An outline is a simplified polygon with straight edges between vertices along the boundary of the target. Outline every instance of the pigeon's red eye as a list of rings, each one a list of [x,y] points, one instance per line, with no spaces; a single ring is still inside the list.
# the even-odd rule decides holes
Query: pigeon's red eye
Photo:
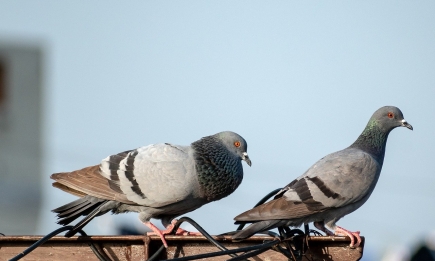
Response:
[[[241,143],[239,141],[235,141],[234,144],[235,147],[240,147]]]
[[[391,112],[390,112],[387,114],[388,118],[393,118],[394,116],[395,115]]]

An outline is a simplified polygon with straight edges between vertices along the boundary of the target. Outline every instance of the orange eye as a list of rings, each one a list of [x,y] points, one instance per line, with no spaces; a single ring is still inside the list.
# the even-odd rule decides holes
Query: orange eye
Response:
[[[240,148],[241,144],[239,141],[235,141],[234,144],[234,146],[238,148],[239,146]]]
[[[395,115],[391,112],[390,112],[387,114],[388,118],[393,118],[394,116]]]

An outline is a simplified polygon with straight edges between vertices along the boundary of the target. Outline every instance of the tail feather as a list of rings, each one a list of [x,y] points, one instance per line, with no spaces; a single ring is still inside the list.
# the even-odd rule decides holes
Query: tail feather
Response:
[[[86,203],[86,200],[84,198],[80,198],[76,200],[64,205],[52,210],[52,212],[59,213],[63,212],[64,211],[74,207],[81,204]]]
[[[79,217],[85,215],[89,215],[93,210],[98,208],[101,204],[108,200],[99,199],[91,196],[86,196],[67,204],[53,210],[51,210],[57,214],[58,220],[57,224],[66,225],[73,221]]]
[[[70,217],[72,213],[72,215],[77,214],[76,212],[80,209],[81,211],[79,212],[83,212],[85,209],[85,207],[89,207],[88,208],[92,206],[93,205],[88,202],[83,201],[75,206],[65,210],[66,211],[59,212],[58,217],[59,218],[61,218]]]
[[[101,199],[94,197],[88,195],[74,201],[52,210],[53,212],[57,213],[58,220],[57,223],[61,225],[66,225],[70,223],[76,219],[81,216],[87,216],[74,226],[72,230],[64,235],[68,237],[72,236],[79,230],[91,221],[94,217],[105,213],[110,210],[111,205],[112,201]]]
[[[96,209],[98,209],[98,208],[101,203],[98,203],[94,204],[87,204],[82,207],[75,209],[75,212],[71,212],[72,209],[66,212],[64,212],[60,214],[57,215],[59,219],[57,223],[60,224],[65,225],[70,223],[76,219],[80,216],[84,216],[88,215]]]
[[[74,235],[86,225],[96,216],[100,214],[102,214],[101,211],[102,207],[108,203],[111,203],[108,201],[104,202],[101,206],[99,206],[92,211],[84,218],[79,222],[69,231],[65,234],[65,237],[70,237]]]
[[[280,220],[264,220],[266,221],[261,221],[253,223],[246,228],[238,232],[231,237],[235,241],[242,240],[250,237],[257,233],[275,228],[279,226],[282,221]]]

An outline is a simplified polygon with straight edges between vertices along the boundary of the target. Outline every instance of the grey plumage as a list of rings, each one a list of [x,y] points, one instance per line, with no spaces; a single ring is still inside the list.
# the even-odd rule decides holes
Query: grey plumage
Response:
[[[77,200],[53,210],[58,214],[59,224],[66,225],[82,215],[87,216],[75,226],[66,236],[73,235],[95,217],[111,211],[116,214],[133,211],[139,213],[139,219],[161,237],[166,246],[163,235],[165,231],[158,230],[149,220],[153,218],[161,219],[164,226],[171,230],[171,222],[175,217],[194,210],[205,204],[225,197],[232,193],[241,183],[243,176],[242,159],[251,165],[247,152],[247,143],[241,136],[233,132],[226,131],[202,138],[188,146],[180,146],[167,143],[155,144],[109,156],[98,165],[71,172],[54,174],[50,177],[56,181],[52,185],[67,192],[82,197]]]
[[[335,230],[336,234],[348,235],[351,239],[351,246],[355,245],[353,236],[358,240],[357,247],[360,242],[359,232],[351,232],[336,226],[336,222],[344,216],[354,211],[367,201],[375,187],[382,168],[388,135],[392,129],[401,126],[406,127],[412,130],[412,126],[405,121],[402,113],[397,107],[387,106],[379,109],[373,114],[364,130],[355,142],[346,149],[330,154],[319,160],[302,175],[293,181],[276,194],[273,200],[245,212],[234,218],[238,223],[254,223],[233,236],[233,240],[240,240],[249,237],[258,232],[282,226],[292,226],[297,227],[305,223],[314,222],[315,226],[331,236],[332,233],[325,226]]]

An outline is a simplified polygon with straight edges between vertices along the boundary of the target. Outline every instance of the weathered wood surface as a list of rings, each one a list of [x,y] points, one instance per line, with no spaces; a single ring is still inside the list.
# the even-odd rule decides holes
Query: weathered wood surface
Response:
[[[99,236],[66,238],[62,236],[58,236],[51,239],[20,260],[26,261],[50,261],[59,260],[63,261],[80,260],[98,261],[98,259],[89,247],[88,242],[92,241],[97,246],[101,247],[110,258],[115,261],[134,261],[145,260],[157,251],[162,244],[158,236]],[[348,248],[350,241],[344,237],[309,237],[308,240],[309,249],[306,253],[306,257],[302,260],[320,260],[325,261],[332,260],[337,261],[343,260],[349,261],[358,260],[362,257],[364,242],[364,238],[362,244],[359,248],[353,249]],[[220,251],[202,236],[166,236],[169,246],[159,258],[159,260],[207,253]],[[41,238],[41,236],[0,236],[0,260],[8,260],[17,255]],[[232,249],[260,244],[265,240],[271,240],[271,237],[263,236],[256,236],[242,242],[232,243],[229,237],[221,237],[216,237],[227,249]],[[278,261],[283,260],[287,261],[287,258],[280,253],[273,250],[269,250],[256,257],[249,259],[251,260]],[[205,260],[226,260],[230,258],[228,255],[210,258]]]

